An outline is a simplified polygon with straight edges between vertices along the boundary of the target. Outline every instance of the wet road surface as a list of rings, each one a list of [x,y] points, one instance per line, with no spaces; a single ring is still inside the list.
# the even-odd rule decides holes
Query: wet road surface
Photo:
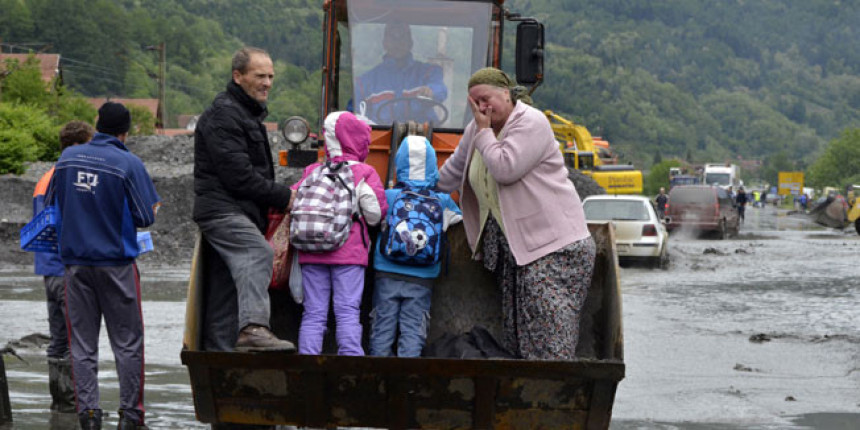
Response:
[[[840,232],[818,228],[798,216],[786,216],[772,208],[750,209],[739,236],[725,241],[697,237],[682,231],[670,236],[671,264],[667,271],[632,268],[622,268],[626,379],[620,383],[613,412],[613,429],[860,429],[860,239],[852,229]]]
[[[618,386],[611,428],[615,430],[642,429],[860,429],[860,238],[852,231],[836,232],[808,224],[803,218],[768,209],[747,209],[747,219],[738,237],[723,241],[677,232],[670,237],[671,263],[668,271],[626,266],[621,273],[627,377]],[[141,262],[146,343],[146,395],[147,421],[151,428],[208,428],[195,420],[187,373],[179,359],[184,317],[184,299],[188,265],[169,269],[147,267],[145,257]],[[48,411],[47,366],[43,347],[16,347],[26,363],[8,355],[5,360],[14,417],[14,429],[72,428],[74,420],[59,421]],[[48,332],[42,280],[25,271],[0,272],[0,346],[36,332]],[[100,350],[101,406],[110,413],[105,429],[116,425],[118,386],[107,336],[103,329]]]

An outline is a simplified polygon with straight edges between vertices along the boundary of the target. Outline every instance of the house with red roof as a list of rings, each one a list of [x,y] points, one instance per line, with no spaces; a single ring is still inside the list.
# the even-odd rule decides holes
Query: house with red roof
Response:
[[[60,54],[35,54],[13,53],[0,53],[0,75],[6,74],[6,65],[8,59],[17,60],[19,64],[24,64],[32,55],[40,62],[41,76],[44,83],[49,84],[55,80],[62,83],[62,71],[60,63]]]

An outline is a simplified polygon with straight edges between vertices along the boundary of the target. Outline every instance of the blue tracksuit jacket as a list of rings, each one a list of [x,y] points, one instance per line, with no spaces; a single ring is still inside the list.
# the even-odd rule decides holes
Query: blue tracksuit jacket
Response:
[[[115,266],[133,263],[139,252],[135,229],[150,226],[155,220],[155,216],[160,200],[152,181],[141,160],[129,151],[121,141],[110,135],[97,133],[89,143],[70,147],[64,150],[56,166],[49,196],[53,193],[59,207],[61,218],[59,237],[60,257],[65,265]]]

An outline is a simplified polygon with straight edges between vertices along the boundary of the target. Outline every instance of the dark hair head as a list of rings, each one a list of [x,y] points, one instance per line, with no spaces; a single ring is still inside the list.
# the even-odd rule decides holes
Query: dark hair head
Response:
[[[245,73],[250,62],[251,56],[254,54],[270,55],[264,50],[259,48],[246,46],[235,52],[232,59],[232,71],[238,71],[243,74]]]
[[[122,104],[108,101],[101,106],[98,111],[98,119],[96,123],[96,130],[102,133],[117,136],[127,132],[130,129],[131,121],[130,111]]]
[[[73,120],[66,124],[59,132],[60,144],[61,151],[70,146],[87,142],[92,139],[95,132],[94,128],[89,124],[83,121]]]

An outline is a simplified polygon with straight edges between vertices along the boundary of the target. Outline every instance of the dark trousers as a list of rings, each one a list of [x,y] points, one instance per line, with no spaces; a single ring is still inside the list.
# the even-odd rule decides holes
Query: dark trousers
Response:
[[[65,312],[65,293],[64,278],[60,276],[45,276],[44,279],[48,315],[49,331],[51,339],[46,352],[48,357],[52,358],[63,359],[67,358],[69,354],[68,335]]]
[[[121,266],[88,266],[68,265],[65,273],[67,309],[73,374],[78,413],[91,409],[99,409],[98,364],[98,344],[102,316],[104,320],[115,359],[120,388],[120,409],[124,410],[125,416],[137,422],[143,422],[144,412],[143,402],[144,382],[144,343],[139,274],[135,263]]]
[[[203,286],[203,305],[201,323],[201,344],[204,351],[233,351],[238,337],[238,308],[236,288],[229,270],[219,254],[204,238],[201,242],[201,256],[203,260],[204,281]]]

